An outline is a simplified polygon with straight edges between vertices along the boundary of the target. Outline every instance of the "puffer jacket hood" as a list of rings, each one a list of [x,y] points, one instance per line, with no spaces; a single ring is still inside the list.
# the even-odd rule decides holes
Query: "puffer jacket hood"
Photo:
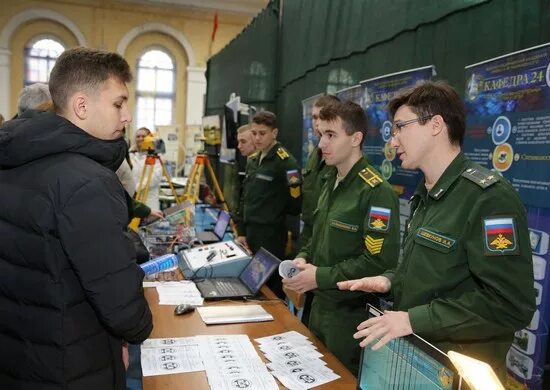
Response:
[[[114,172],[119,167],[125,157],[127,145],[123,138],[109,141],[101,140],[90,135],[66,119],[52,112],[45,112],[28,118],[21,118],[8,121],[0,128],[0,168],[5,169],[13,168],[50,155],[67,152],[85,155]]]

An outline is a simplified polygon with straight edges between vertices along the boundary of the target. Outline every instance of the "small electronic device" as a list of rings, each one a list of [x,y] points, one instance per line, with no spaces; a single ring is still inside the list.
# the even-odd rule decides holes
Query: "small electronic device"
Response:
[[[212,300],[232,298],[242,298],[255,296],[271,275],[278,267],[280,263],[279,259],[264,248],[260,248],[238,277],[213,278],[197,281],[196,285],[203,297],[207,300]]]
[[[175,307],[174,314],[177,315],[182,315],[191,312],[195,310],[195,306],[194,306],[187,304],[180,304]]]
[[[217,277],[238,277],[249,262],[251,257],[236,241],[224,241],[211,244],[199,246],[184,250],[180,252],[181,261],[180,266],[186,278],[191,279]]]
[[[218,242],[222,241],[226,230],[230,222],[231,218],[230,214],[224,210],[220,210],[213,231],[207,231],[197,232],[197,239],[201,241],[202,243],[207,244]]]

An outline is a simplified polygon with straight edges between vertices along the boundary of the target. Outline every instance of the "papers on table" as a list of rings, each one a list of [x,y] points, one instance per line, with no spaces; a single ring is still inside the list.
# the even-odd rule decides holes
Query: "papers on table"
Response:
[[[141,346],[141,361],[143,376],[149,376],[200,371],[204,370],[203,360],[200,355],[197,340],[192,336],[187,338],[157,339],[150,339],[145,341]]]
[[[262,390],[275,390],[279,388],[277,384],[258,355],[247,335],[219,335],[217,336],[196,336],[198,343],[200,354],[202,356],[209,384],[212,390],[227,390],[239,388]]]
[[[261,305],[237,305],[225,306],[217,305],[215,306],[211,306],[201,307],[197,309],[202,319],[207,325],[216,324],[240,323],[249,322],[255,322],[270,321],[274,319]]]
[[[194,282],[190,281],[174,281],[170,282],[160,282],[156,287],[159,297],[159,305],[170,305],[187,304],[195,306],[199,306],[203,304],[204,300],[201,295]]]
[[[267,365],[273,375],[287,388],[299,390],[312,388],[340,378],[340,377],[327,367],[325,362],[320,359],[323,355],[318,352],[315,347],[308,338],[297,332],[293,331],[287,332],[266,337],[255,339],[267,359],[271,362]]]

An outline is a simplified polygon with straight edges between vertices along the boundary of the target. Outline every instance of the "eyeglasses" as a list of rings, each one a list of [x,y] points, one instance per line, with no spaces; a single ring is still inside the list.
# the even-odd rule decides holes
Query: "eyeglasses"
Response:
[[[428,115],[409,120],[401,122],[402,121],[396,122],[395,121],[392,125],[391,132],[391,136],[394,137],[398,134],[399,134],[403,127],[404,127],[409,124],[433,118],[433,114],[429,115]]]

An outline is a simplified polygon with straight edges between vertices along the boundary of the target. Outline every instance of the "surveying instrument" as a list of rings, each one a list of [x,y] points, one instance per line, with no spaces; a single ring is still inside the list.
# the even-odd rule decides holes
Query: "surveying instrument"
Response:
[[[215,194],[217,198],[221,203],[222,206],[225,211],[229,212],[227,204],[222,192],[208,156],[205,151],[198,151],[194,164],[192,167],[190,175],[186,184],[183,200],[188,200],[195,204],[199,198],[200,186],[202,176],[205,170],[205,165],[215,190]],[[230,221],[232,231],[235,237],[237,237],[237,230],[233,218]]]
[[[148,197],[150,185],[155,166],[158,162],[162,169],[163,175],[169,186],[177,204],[181,204],[182,200],[178,196],[170,176],[162,159],[159,154],[165,152],[164,143],[159,139],[155,139],[153,136],[149,135],[145,137],[141,147],[142,150],[147,150],[147,153],[143,167],[141,171],[139,180],[134,198],[140,202],[145,203]],[[129,225],[132,230],[137,230],[141,218],[134,217]]]

